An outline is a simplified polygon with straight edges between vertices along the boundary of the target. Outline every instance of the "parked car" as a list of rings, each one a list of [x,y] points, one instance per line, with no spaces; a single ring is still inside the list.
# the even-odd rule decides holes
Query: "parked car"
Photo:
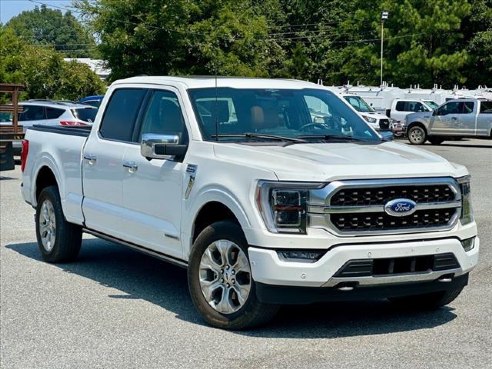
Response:
[[[109,98],[90,130],[73,127],[36,127],[27,131],[23,150],[21,190],[24,200],[35,208],[35,230],[42,259],[52,263],[76,260],[84,232],[114,241],[186,268],[191,300],[205,321],[223,329],[240,329],[262,324],[273,318],[280,304],[306,304],[322,301],[387,298],[396,304],[432,310],[452,302],[467,284],[470,271],[477,265],[480,244],[470,200],[470,177],[467,169],[426,151],[382,139],[343,98],[315,84],[300,81],[260,79],[151,77],[147,76],[115,81],[108,90]]]
[[[377,130],[391,130],[391,126],[394,120],[383,114],[376,112],[362,97],[352,94],[342,94],[343,98],[356,110],[360,113],[360,114],[368,123],[371,126]]]
[[[418,99],[394,99],[391,105],[390,111],[386,113],[393,119],[402,122],[404,122],[407,115],[414,112],[432,112],[435,107],[435,103],[432,102],[433,106],[430,106],[428,102]]]
[[[98,109],[91,106],[65,101],[41,100],[29,100],[18,103],[22,110],[18,119],[20,125],[22,125],[24,132],[34,125],[57,126],[85,126],[90,125],[94,122],[96,115]],[[13,146],[15,154],[19,154],[21,149],[21,142],[14,142]],[[8,124],[6,123],[0,123],[1,124]]]
[[[104,96],[105,95],[92,95],[94,96],[89,96],[82,98],[77,103],[90,105],[94,107],[99,108],[100,105]]]
[[[427,140],[432,144],[439,144],[448,138],[453,140],[470,137],[492,138],[492,101],[488,100],[474,99],[458,99],[448,101],[440,106],[432,112],[425,112],[409,114],[406,118],[407,125],[408,139],[411,144],[424,144]]]

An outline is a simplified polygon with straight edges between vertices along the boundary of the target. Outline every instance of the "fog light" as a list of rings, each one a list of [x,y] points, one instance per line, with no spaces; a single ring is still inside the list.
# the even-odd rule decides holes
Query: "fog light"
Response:
[[[302,262],[314,263],[320,259],[326,252],[326,250],[283,250],[278,252],[279,258],[285,261]]]
[[[473,249],[475,245],[475,237],[471,237],[473,238],[464,239],[466,240],[461,240],[462,245],[463,249],[467,252]]]

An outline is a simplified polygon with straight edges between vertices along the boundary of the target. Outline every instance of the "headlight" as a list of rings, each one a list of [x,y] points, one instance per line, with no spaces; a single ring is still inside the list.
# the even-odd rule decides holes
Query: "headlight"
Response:
[[[376,123],[377,121],[377,119],[372,117],[367,116],[363,116],[366,121],[370,123]]]
[[[457,179],[460,186],[461,191],[462,203],[462,210],[460,220],[462,225],[468,224],[473,221],[473,214],[471,200],[471,191],[470,182],[471,176],[466,176]]]
[[[309,199],[310,189],[315,189],[324,186],[324,184],[314,183],[278,182],[259,181],[257,188],[256,199],[257,206],[261,214],[265,224],[270,232],[279,233],[293,233],[306,234],[307,220],[307,206]]]

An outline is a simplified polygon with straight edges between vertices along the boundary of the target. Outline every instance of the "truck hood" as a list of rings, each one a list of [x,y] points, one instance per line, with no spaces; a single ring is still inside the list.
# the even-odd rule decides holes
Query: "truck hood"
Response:
[[[245,166],[272,171],[279,180],[290,181],[317,181],[324,182],[339,179],[390,178],[428,177],[447,176],[459,177],[467,174],[467,170],[462,166],[451,163],[439,156],[424,150],[392,142],[377,144],[333,143],[292,144],[284,147],[273,145],[264,146],[240,144],[227,144],[223,143],[214,145],[214,151],[217,158],[232,163],[236,163],[240,166]]]

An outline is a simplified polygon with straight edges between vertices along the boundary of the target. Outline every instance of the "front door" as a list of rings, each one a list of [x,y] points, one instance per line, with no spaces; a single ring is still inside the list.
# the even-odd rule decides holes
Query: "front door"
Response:
[[[439,135],[463,137],[464,136],[470,136],[475,134],[475,112],[474,114],[475,103],[471,101],[451,101],[436,109],[430,125],[429,134],[439,136]]]
[[[179,136],[181,144],[188,144],[188,135],[183,114],[177,92],[171,88],[167,90],[160,89],[152,91],[141,120],[140,128],[137,128],[134,138],[136,142],[125,151],[123,162],[126,167],[122,184],[123,198],[123,205],[126,215],[121,224],[121,229],[128,231],[124,238],[131,242],[174,257],[182,258],[181,235],[181,220],[183,197],[183,182],[186,170],[185,164],[170,156],[167,160],[157,159],[148,160],[141,155],[139,143],[143,134],[150,133],[160,135],[170,135]]]

